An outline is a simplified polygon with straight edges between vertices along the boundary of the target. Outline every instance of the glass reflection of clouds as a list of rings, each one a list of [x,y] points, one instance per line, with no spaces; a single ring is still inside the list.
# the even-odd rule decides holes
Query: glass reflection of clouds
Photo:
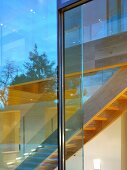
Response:
[[[57,27],[56,20],[56,3],[51,0],[47,3],[51,4],[49,5],[48,6],[46,1],[42,0],[11,0],[13,1],[7,0],[1,0],[0,3],[1,8],[0,15],[0,23],[3,24],[2,27],[2,31],[1,35],[2,39],[1,45],[3,53],[2,54],[2,59],[4,64],[8,59],[11,60],[16,61],[14,62],[22,64],[28,58],[29,54],[29,52],[33,50],[35,42],[38,46],[38,50],[40,54],[41,53],[46,52],[49,58],[50,59],[56,61],[56,25]]]
[[[66,3],[67,2],[71,0],[62,0],[62,3]]]

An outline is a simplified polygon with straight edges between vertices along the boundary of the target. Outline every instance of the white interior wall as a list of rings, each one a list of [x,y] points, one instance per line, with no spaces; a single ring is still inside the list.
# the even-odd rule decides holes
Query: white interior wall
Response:
[[[108,127],[101,133],[95,137],[95,138],[85,145],[84,146],[84,170],[94,170],[93,165],[93,160],[96,159],[100,159],[101,161],[101,170],[121,170],[121,118],[119,118],[112,124]],[[83,170],[82,165],[82,150],[80,150],[68,160],[67,160],[66,164],[67,170]]]

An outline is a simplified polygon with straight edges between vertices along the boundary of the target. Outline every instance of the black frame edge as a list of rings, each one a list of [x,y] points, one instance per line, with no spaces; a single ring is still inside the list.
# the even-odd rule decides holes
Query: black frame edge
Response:
[[[64,105],[65,100],[64,95],[64,49],[62,41],[63,43],[64,41],[64,36],[63,32],[64,28],[63,22],[64,18],[63,14],[60,9],[57,13],[57,21],[58,35],[57,39],[58,47],[58,170],[65,170],[65,109]]]

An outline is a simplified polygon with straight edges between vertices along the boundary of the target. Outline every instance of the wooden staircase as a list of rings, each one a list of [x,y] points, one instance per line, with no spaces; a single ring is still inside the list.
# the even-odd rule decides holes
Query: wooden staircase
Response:
[[[127,68],[123,67],[115,74],[114,74],[112,78],[107,81],[106,84],[101,87],[84,105],[82,110],[84,115],[84,124],[83,129],[78,132],[69,139],[66,143],[66,159],[70,158],[73,154],[77,152],[82,146],[91,140],[97,135],[100,133],[108,126],[124,113],[127,112]],[[49,157],[42,162],[41,166],[35,169],[38,170],[52,170],[56,168],[58,163],[57,158],[58,157],[57,150],[55,150]]]

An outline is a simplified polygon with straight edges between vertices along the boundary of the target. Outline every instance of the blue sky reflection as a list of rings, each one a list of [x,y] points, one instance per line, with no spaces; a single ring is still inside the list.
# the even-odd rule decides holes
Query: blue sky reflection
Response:
[[[1,8],[0,13],[0,36],[1,38],[0,43],[0,47],[2,51],[2,66],[7,60],[14,61],[19,64],[20,63],[21,64],[28,59],[29,55],[29,52],[33,50],[35,42],[37,44],[39,53],[47,52],[46,53],[50,60],[54,60],[56,62],[57,55],[56,50],[57,41],[56,43],[57,36],[56,38],[57,30],[56,32],[57,27],[56,20],[56,1],[52,0],[48,0],[48,2],[44,0],[11,0],[0,0],[0,4]]]

